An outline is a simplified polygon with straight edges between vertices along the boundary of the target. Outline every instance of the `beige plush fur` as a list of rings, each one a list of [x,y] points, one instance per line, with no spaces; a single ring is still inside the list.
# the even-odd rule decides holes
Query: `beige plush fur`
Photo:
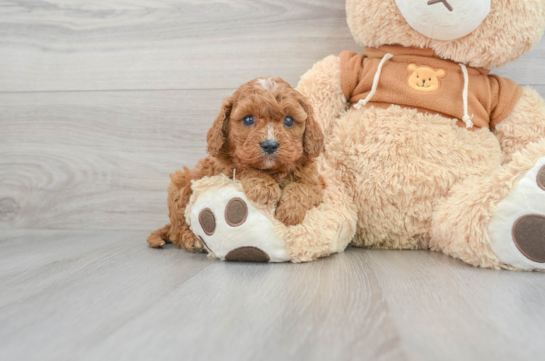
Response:
[[[319,165],[319,172],[326,181],[326,185],[323,197],[323,201],[319,206],[308,211],[304,220],[301,224],[288,227],[276,219],[274,205],[252,202],[254,206],[272,222],[276,231],[286,242],[287,248],[292,257],[292,262],[308,262],[324,256],[343,251],[355,234],[356,216],[357,212],[342,183],[338,178],[339,174],[322,157],[318,157],[317,161]],[[189,202],[185,210],[186,223],[190,224],[190,216],[193,205],[199,196],[206,192],[228,186],[234,188],[239,191],[243,191],[243,186],[240,181],[230,179],[224,175],[205,177],[192,183],[192,194]]]
[[[337,122],[337,128],[328,146],[327,154],[334,164],[343,163],[348,170],[344,172],[345,182],[354,186],[349,189],[359,211],[357,235],[353,241],[355,245],[376,248],[428,248],[430,241],[430,224],[436,200],[446,196],[456,182],[470,175],[487,175],[499,167],[501,152],[494,135],[486,128],[471,132],[457,126],[455,121],[436,115],[425,115],[413,110],[392,106],[386,110],[375,108],[351,111]]]
[[[498,125],[495,130],[495,134],[499,140],[503,153],[502,163],[509,163],[514,153],[522,150],[530,143],[539,141],[545,133],[545,112],[544,101],[536,91],[526,86],[522,97],[509,117]]]
[[[310,100],[308,101],[315,105],[320,105],[314,107],[316,121],[322,128],[325,140],[329,138],[331,127],[335,118],[340,114],[341,110],[347,110],[348,106],[341,87],[341,82],[340,61],[338,56],[330,55],[321,61],[315,64],[312,70],[303,75],[298,85],[297,89]]]
[[[455,119],[397,106],[349,108],[341,86],[340,58],[332,55],[315,64],[301,79],[297,90],[304,95],[314,110],[315,118],[325,137],[325,152],[316,159],[317,169],[326,184],[322,204],[308,211],[302,224],[287,227],[274,219],[271,208],[260,210],[276,224],[276,231],[284,237],[293,262],[310,261],[342,250],[349,244],[369,248],[406,249],[429,249],[447,254],[478,267],[516,269],[511,265],[503,263],[492,249],[489,228],[497,206],[509,194],[513,194],[517,184],[545,155],[545,110],[543,101],[535,91],[527,88],[507,118],[492,131],[487,128],[469,130],[458,125]],[[347,0],[348,23],[357,42],[365,46],[396,44],[431,48],[441,57],[476,67],[500,66],[516,59],[540,41],[545,25],[545,0],[492,0],[492,12],[473,33],[455,41],[438,41],[427,38],[413,30],[401,15],[393,0]],[[194,192],[188,208],[200,193],[225,181],[204,179],[193,184]]]
[[[454,186],[447,197],[441,199],[433,215],[432,224],[432,240],[431,249],[443,252],[454,257],[459,258],[472,265],[487,268],[502,268],[513,269],[513,267],[501,263],[490,247],[488,228],[495,207],[509,192],[513,187],[535,164],[537,160],[545,155],[545,137],[538,142],[531,143],[520,152],[514,154],[513,159],[505,168],[501,168],[489,176],[482,177],[476,176],[468,177],[465,181]]]
[[[541,38],[545,24],[545,0],[492,0],[490,13],[481,25],[469,35],[453,41],[443,41],[427,38],[410,27],[395,4],[395,0],[347,0],[346,6],[348,23],[354,38],[360,45],[375,47],[387,44],[400,44],[406,46],[414,46],[431,48],[442,58],[464,63],[473,67],[482,67],[486,68],[499,67],[517,59],[538,43]]]
[[[542,100],[536,92],[527,88],[511,113],[494,131],[483,129],[472,131],[457,126],[455,120],[393,105],[386,109],[378,108],[348,109],[340,85],[339,57],[329,56],[318,63],[302,77],[298,89],[311,103],[326,137],[326,151],[323,157],[336,172],[357,210],[357,230],[352,245],[371,248],[408,249],[429,249],[443,252],[475,266],[514,269],[500,261],[491,248],[488,232],[488,227],[496,206],[545,153],[545,111]],[[454,41],[440,41],[429,39],[413,30],[401,15],[394,0],[347,0],[348,23],[357,42],[365,46],[392,44],[433,48],[439,56],[472,66],[489,68],[506,64],[518,58],[540,41],[545,24],[545,2],[541,0],[492,0],[492,11],[484,22],[470,35]],[[307,260],[311,251],[305,247],[294,253],[296,259]],[[298,257],[304,250],[306,258]]]

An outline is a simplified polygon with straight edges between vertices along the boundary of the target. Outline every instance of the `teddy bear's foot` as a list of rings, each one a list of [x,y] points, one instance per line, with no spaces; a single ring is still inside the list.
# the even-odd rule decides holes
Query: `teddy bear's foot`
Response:
[[[272,223],[278,221],[269,219],[250,202],[244,193],[239,191],[232,187],[226,186],[221,188],[210,190],[200,196],[192,206],[190,215],[191,229],[203,242],[210,254],[222,260],[231,261],[260,262],[288,262],[291,258],[286,248],[286,244],[278,229],[278,224]]]
[[[541,157],[537,163],[512,189],[506,198],[499,202],[490,224],[489,233],[492,248],[502,263],[524,270],[532,270],[545,269],[545,157]]]

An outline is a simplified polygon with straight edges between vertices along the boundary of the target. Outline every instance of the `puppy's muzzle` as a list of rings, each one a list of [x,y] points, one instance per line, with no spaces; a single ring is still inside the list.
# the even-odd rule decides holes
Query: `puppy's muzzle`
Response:
[[[265,141],[260,144],[262,149],[266,154],[271,155],[277,152],[279,148],[279,143],[275,141],[270,140],[266,140],[268,141]]]

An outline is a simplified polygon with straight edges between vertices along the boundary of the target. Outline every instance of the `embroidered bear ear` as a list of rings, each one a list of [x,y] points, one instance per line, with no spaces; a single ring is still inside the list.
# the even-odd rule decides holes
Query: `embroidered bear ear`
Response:
[[[437,69],[435,72],[435,73],[438,78],[442,78],[446,76],[446,71],[443,69]]]
[[[416,64],[412,63],[413,64],[408,65],[407,69],[410,71],[412,71],[416,70],[418,66]]]

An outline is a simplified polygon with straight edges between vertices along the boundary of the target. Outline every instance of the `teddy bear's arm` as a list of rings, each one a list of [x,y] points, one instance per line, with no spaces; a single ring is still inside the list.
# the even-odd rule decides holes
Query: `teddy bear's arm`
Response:
[[[545,112],[544,101],[536,91],[528,87],[523,89],[523,94],[514,108],[507,118],[496,126],[494,132],[498,139],[502,150],[503,159],[503,163],[510,163],[513,153],[523,150],[529,143],[536,142],[545,137]]]
[[[312,106],[317,120],[321,127],[327,140],[332,123],[335,118],[344,110],[346,110],[347,104],[341,85],[341,80],[340,57],[331,55],[316,63],[316,64],[302,76],[297,88],[308,100]]]

